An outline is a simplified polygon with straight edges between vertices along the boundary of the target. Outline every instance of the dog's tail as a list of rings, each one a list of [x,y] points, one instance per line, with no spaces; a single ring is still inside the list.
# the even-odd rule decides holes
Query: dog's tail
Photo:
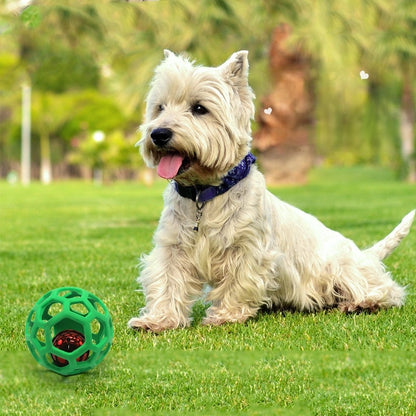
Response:
[[[402,239],[406,237],[410,230],[410,228],[414,219],[416,210],[413,210],[404,217],[399,225],[389,234],[382,240],[378,242],[373,246],[366,250],[366,251],[371,253],[377,256],[381,260],[383,260],[390,255],[393,251],[400,243]]]

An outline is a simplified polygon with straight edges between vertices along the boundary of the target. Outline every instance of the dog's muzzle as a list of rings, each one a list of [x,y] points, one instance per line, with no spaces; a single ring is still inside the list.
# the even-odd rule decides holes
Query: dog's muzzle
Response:
[[[167,128],[156,128],[154,129],[153,129],[150,135],[154,144],[158,147],[163,147],[167,145],[172,138],[173,134],[172,130]]]

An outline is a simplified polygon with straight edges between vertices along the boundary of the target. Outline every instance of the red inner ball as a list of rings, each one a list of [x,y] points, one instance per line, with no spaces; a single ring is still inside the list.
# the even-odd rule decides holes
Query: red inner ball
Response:
[[[53,345],[57,348],[63,351],[70,352],[74,351],[84,344],[85,338],[83,334],[77,331],[73,330],[64,330],[59,333],[54,337],[53,341]],[[58,356],[51,354],[52,359],[54,364],[60,367],[63,367],[69,364],[68,361]],[[88,359],[89,355],[89,351],[87,351],[75,360],[77,361],[84,361]]]

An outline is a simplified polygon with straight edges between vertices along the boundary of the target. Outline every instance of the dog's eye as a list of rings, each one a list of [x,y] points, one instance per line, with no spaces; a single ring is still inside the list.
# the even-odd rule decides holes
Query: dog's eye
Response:
[[[198,104],[194,104],[191,108],[192,114],[197,115],[203,115],[208,113],[208,111],[205,107],[200,104],[196,103]]]
[[[165,107],[164,106],[163,104],[159,104],[157,107],[157,112],[159,112],[159,113],[163,111]]]

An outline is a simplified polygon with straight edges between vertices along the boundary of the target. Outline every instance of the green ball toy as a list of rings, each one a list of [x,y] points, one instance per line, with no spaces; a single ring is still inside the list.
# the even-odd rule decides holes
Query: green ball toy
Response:
[[[28,315],[25,328],[25,336],[28,347],[35,360],[46,368],[64,376],[74,375],[90,370],[101,362],[110,349],[113,337],[113,329],[111,317],[105,305],[98,297],[83,289],[72,287],[62,287],[48,292],[38,300]]]

